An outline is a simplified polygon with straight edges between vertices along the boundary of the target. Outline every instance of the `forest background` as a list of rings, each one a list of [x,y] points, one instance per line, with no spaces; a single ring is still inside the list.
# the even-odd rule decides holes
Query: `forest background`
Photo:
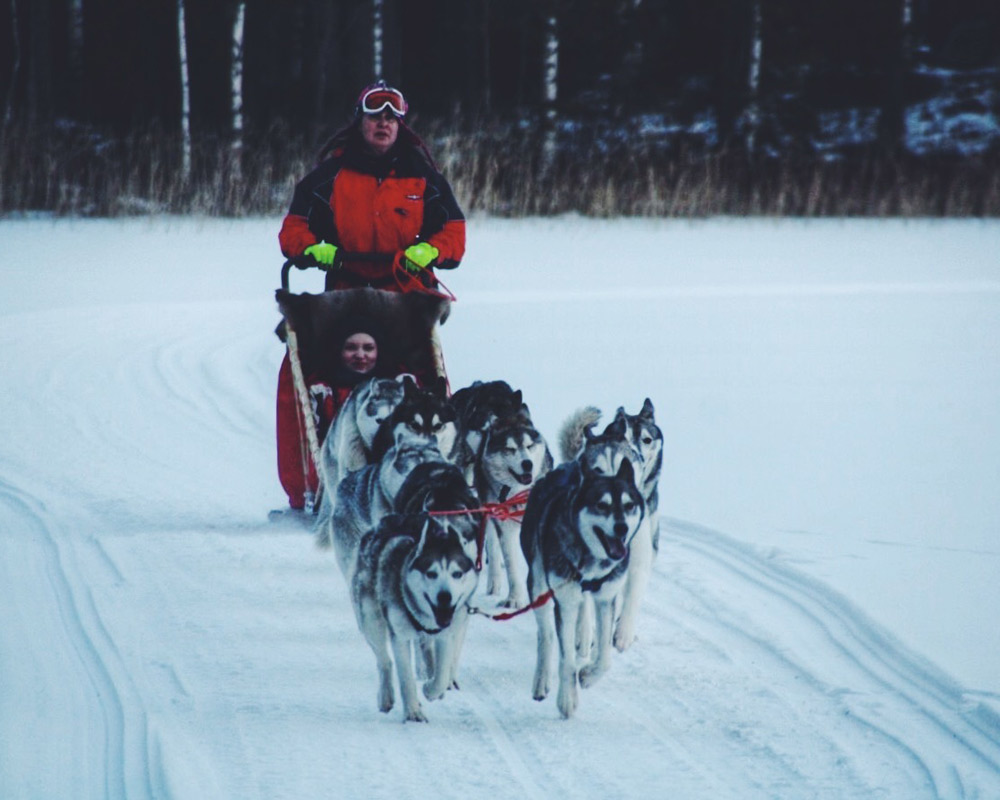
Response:
[[[411,103],[410,124],[425,138],[467,212],[511,216],[575,212],[594,216],[827,215],[864,216],[999,216],[1000,201],[1000,3],[990,0],[344,0],[8,0],[0,11],[0,214],[32,212],[106,216],[175,212],[235,216],[283,213],[295,180],[308,170],[323,139],[348,121],[360,87],[379,75],[401,88]]]

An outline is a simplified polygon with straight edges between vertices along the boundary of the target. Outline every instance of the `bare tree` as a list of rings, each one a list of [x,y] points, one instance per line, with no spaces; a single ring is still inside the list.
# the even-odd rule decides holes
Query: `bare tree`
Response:
[[[82,99],[84,85],[84,5],[83,0],[69,0],[69,49],[68,54],[70,75],[69,79],[71,103],[75,105],[74,110],[79,110]]]
[[[745,138],[745,146],[748,154],[753,154],[756,148],[761,116],[760,109],[760,82],[763,51],[762,28],[762,7],[761,0],[752,0],[751,19],[751,36],[747,91],[747,103],[744,116]]]
[[[373,62],[372,60],[373,75],[377,78],[383,77],[383,57],[384,35],[385,31],[384,22],[384,0],[373,0],[372,36],[373,50]]]
[[[181,127],[182,149],[182,176],[186,182],[191,176],[192,150],[190,120],[190,87],[189,82],[184,0],[177,0],[177,16],[180,72],[181,90]]]
[[[901,150],[905,143],[905,82],[911,66],[913,45],[913,0],[898,0],[899,4],[896,9],[891,28],[894,38],[886,52],[886,72],[884,99],[880,116],[879,133],[882,147],[891,152]]]
[[[10,0],[11,15],[12,57],[10,80],[4,107],[3,124],[4,130],[8,127],[13,117],[14,96],[20,72],[21,53],[20,27],[17,0]]]
[[[547,6],[544,33],[545,40],[543,82],[543,97],[545,113],[542,156],[544,169],[551,167],[556,151],[556,137],[558,86],[558,61],[559,49],[558,20],[556,0],[550,0]]]
[[[238,180],[241,176],[244,143],[243,136],[243,104],[244,26],[246,6],[245,0],[240,0],[236,6],[232,32],[231,65],[230,83],[231,87],[231,158],[230,163],[231,177]]]

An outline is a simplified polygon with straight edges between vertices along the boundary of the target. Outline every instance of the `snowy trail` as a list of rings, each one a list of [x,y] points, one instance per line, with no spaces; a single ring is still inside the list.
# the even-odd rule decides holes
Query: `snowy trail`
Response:
[[[356,627],[345,587],[330,554],[317,550],[308,531],[293,523],[268,524],[265,514],[281,500],[273,475],[273,381],[281,350],[268,329],[275,312],[268,302],[103,305],[0,316],[0,342],[9,346],[3,377],[18,392],[6,394],[0,425],[0,587],[0,797],[153,798],[476,797],[875,798],[1000,798],[1000,720],[983,695],[965,690],[931,662],[913,653],[842,595],[793,567],[781,553],[748,545],[697,524],[667,517],[637,640],[596,686],[582,693],[578,716],[560,721],[553,701],[530,700],[536,626],[530,614],[505,623],[471,619],[457,691],[426,707],[429,725],[400,724],[399,711],[377,713],[374,660]],[[559,402],[558,416],[576,400],[558,396],[533,403]]]

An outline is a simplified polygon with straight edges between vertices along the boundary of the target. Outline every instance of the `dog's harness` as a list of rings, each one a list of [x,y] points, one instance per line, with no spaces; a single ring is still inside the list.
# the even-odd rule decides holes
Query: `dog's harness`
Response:
[[[476,541],[477,547],[477,554],[475,568],[477,572],[482,571],[482,564],[486,531],[486,526],[488,519],[503,521],[511,520],[520,522],[524,515],[527,501],[530,494],[530,488],[513,496],[494,503],[484,503],[481,507],[472,509],[442,510],[432,510],[425,512],[430,516],[443,516],[471,514],[477,514],[481,515]]]

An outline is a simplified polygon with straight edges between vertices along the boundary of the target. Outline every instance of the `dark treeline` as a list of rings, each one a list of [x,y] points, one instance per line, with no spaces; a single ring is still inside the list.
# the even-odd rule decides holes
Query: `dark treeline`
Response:
[[[275,212],[285,200],[289,182],[307,164],[321,138],[346,120],[359,89],[378,72],[405,91],[415,112],[413,122],[429,138],[471,207],[498,213],[883,213],[998,213],[996,143],[971,155],[943,145],[915,152],[908,144],[906,109],[942,90],[933,70],[996,72],[1000,59],[1000,3],[992,0],[276,0],[10,0],[0,12],[0,212],[36,208],[75,213],[118,213],[148,209],[240,213]],[[829,119],[847,111],[870,121],[866,135],[829,135]],[[183,7],[188,84],[182,83],[179,11]],[[243,70],[235,121],[233,64],[237,59]],[[240,53],[234,56],[234,21],[243,18]],[[189,130],[190,166],[184,165],[182,130]],[[581,185],[592,188],[585,200],[574,200]]]

